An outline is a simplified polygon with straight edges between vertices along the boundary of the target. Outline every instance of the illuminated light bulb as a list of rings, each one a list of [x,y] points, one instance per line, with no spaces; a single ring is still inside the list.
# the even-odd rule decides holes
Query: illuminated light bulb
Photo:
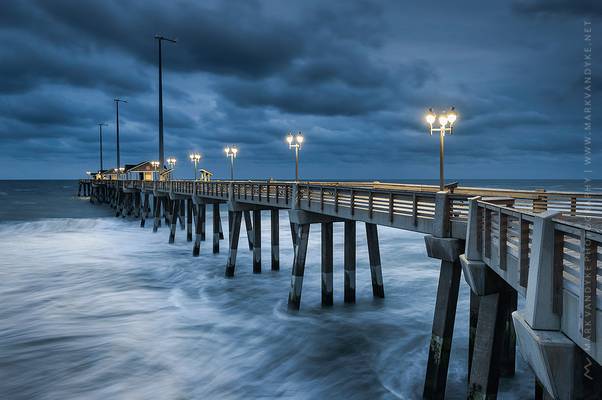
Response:
[[[437,117],[433,111],[432,107],[431,109],[430,107],[429,110],[428,114],[426,114],[426,123],[427,121],[429,125],[433,125],[437,119]]]
[[[297,133],[296,139],[297,143],[302,144],[304,140],[304,138],[302,134],[300,132],[298,135]]]
[[[289,144],[290,145],[291,145],[294,139],[292,134],[290,132],[286,139]]]
[[[457,115],[455,111],[454,112],[455,108],[453,106],[450,111],[449,111],[447,115],[447,119],[451,126],[452,125],[453,125],[457,118]]]
[[[444,128],[448,121],[447,116],[443,115],[442,115],[438,117],[439,124]]]

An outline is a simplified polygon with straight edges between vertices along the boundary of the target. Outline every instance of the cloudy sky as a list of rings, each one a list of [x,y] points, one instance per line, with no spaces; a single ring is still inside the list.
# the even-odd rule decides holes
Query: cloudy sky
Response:
[[[489,178],[582,178],[584,174],[584,20],[589,18],[593,25],[594,76],[592,90],[595,98],[600,94],[602,41],[602,2],[569,0],[459,1],[454,2],[267,0],[222,1],[2,0],[0,19],[0,178],[75,178],[98,167],[98,122],[105,122],[105,166],[115,165],[115,96],[129,100],[120,109],[121,161],[130,163],[157,158],[158,149],[157,34],[178,38],[177,44],[164,43],[164,87],[166,154],[178,158],[181,178],[193,174],[186,155],[193,150],[203,153],[202,166],[224,177],[228,171],[223,145],[235,143],[240,149],[236,175],[243,178],[290,178],[294,173],[293,155],[283,139],[289,130],[304,131],[307,140],[301,154],[301,173],[304,178],[396,179],[438,177],[438,139],[427,134],[423,116],[429,105],[440,110],[454,104],[460,113],[455,133],[445,141],[448,179]],[[594,103],[593,169],[602,172],[601,136],[597,134],[602,118]]]

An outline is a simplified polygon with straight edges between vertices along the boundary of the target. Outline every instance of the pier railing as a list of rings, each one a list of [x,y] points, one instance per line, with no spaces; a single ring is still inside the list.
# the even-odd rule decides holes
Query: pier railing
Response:
[[[596,346],[602,339],[602,330],[596,328],[602,316],[602,222],[589,215],[598,213],[590,211],[585,212],[585,217],[578,220],[564,217],[578,215],[574,209],[567,212],[565,208],[548,205],[552,212],[540,213],[493,203],[476,198],[470,201],[475,208],[470,215],[476,219],[476,223],[471,225],[469,235],[476,240],[467,243],[467,251],[472,260],[480,259],[515,289],[530,301],[529,291],[530,279],[544,280],[551,279],[549,296],[542,301],[551,305],[551,313],[559,319],[560,330],[598,361],[602,361],[602,346]],[[535,301],[546,295],[542,288],[547,286],[538,281],[539,290],[532,296]],[[536,268],[538,272],[530,273],[531,268]]]
[[[397,184],[374,182],[301,182],[297,183],[288,181],[213,181],[205,182],[188,180],[154,181],[129,180],[111,181],[84,180],[96,185],[100,184],[115,187],[148,190],[185,195],[193,195],[228,200],[230,184],[232,187],[234,200],[290,208],[294,205],[306,209],[317,210],[342,217],[354,216],[358,213],[366,212],[371,219],[377,218],[387,225],[395,225],[396,219],[410,219],[404,222],[418,226],[434,217],[434,198],[439,188],[432,185]],[[506,205],[516,210],[538,213],[549,211],[559,212],[562,216],[571,217],[602,218],[602,194],[532,190],[520,190],[460,187],[454,187],[449,190],[449,215],[452,225],[465,224],[468,216],[468,198],[479,196],[483,198],[507,199]],[[292,199],[295,191],[297,198]]]

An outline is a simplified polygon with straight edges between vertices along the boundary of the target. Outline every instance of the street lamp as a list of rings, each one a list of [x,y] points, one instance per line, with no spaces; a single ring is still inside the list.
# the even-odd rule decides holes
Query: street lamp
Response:
[[[100,168],[99,172],[101,181],[103,178],[103,144],[102,127],[104,126],[108,126],[107,124],[103,123],[98,123],[99,129],[99,143],[100,149],[99,147],[100,159]]]
[[[118,98],[115,98],[114,100],[116,107],[116,156],[117,166],[119,169],[120,165],[120,147],[119,128],[119,104],[120,102],[127,103],[127,100],[123,100]]]
[[[159,159],[160,165],[164,165],[164,146],[163,123],[163,97],[162,62],[162,41],[167,41],[172,43],[176,43],[176,40],[164,37],[159,35],[155,35],[154,39],[158,41],[159,69],[159,134]]]
[[[238,150],[236,146],[227,146],[224,150],[226,154],[226,157],[230,159],[230,164],[231,180],[234,180],[234,160],[237,156]]]
[[[190,154],[189,157],[191,161],[194,165],[194,176],[195,182],[197,179],[197,172],[198,164],[201,158],[201,155],[198,153],[192,153],[194,154]]]
[[[444,137],[446,133],[453,134],[453,126],[457,118],[457,114],[454,107],[451,107],[449,111],[437,115],[430,107],[425,118],[430,127],[430,134],[439,133],[440,137],[440,191],[443,191],[445,187],[444,172]],[[433,125],[435,121],[439,121],[439,128],[434,128]]]
[[[295,136],[292,132],[289,132],[286,140],[287,140],[290,149],[295,149],[295,180],[298,181],[299,179],[299,153],[301,146],[304,141],[304,137],[302,133],[298,132]]]
[[[173,170],[175,166],[176,162],[176,159],[172,156],[167,159],[167,162],[169,166],[170,170]],[[170,181],[172,177],[172,171],[170,171],[169,175]]]

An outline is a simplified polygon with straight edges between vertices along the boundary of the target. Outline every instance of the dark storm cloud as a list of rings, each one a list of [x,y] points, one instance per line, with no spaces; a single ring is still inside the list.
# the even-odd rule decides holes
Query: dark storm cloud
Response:
[[[114,159],[114,96],[129,99],[120,109],[122,160],[133,162],[157,157],[157,46],[154,34],[178,38],[178,44],[164,43],[164,86],[166,151],[183,160],[191,149],[203,152],[205,167],[222,171],[224,144],[237,143],[241,149],[240,167],[249,176],[287,176],[291,155],[282,138],[288,130],[303,130],[308,138],[303,153],[306,177],[429,177],[437,156],[437,139],[427,135],[422,116],[428,105],[440,110],[453,104],[461,111],[457,131],[446,143],[452,174],[474,176],[481,172],[465,165],[492,162],[515,175],[550,173],[559,167],[557,153],[570,163],[560,171],[577,175],[581,169],[577,155],[582,151],[582,34],[577,23],[584,14],[600,15],[600,5],[577,1],[516,0],[509,5],[468,0],[438,7],[392,1],[323,1],[284,2],[273,0],[227,1],[134,1],[4,0],[0,17],[0,142],[7,155],[3,162],[26,171],[33,154],[39,160],[71,159],[94,168],[97,157],[97,121],[109,122],[105,135],[106,164]],[[542,17],[562,15],[552,25]]]
[[[568,15],[582,17],[587,15],[592,16],[602,16],[602,2],[591,0],[515,0],[513,3],[514,10],[520,13],[542,15]]]

